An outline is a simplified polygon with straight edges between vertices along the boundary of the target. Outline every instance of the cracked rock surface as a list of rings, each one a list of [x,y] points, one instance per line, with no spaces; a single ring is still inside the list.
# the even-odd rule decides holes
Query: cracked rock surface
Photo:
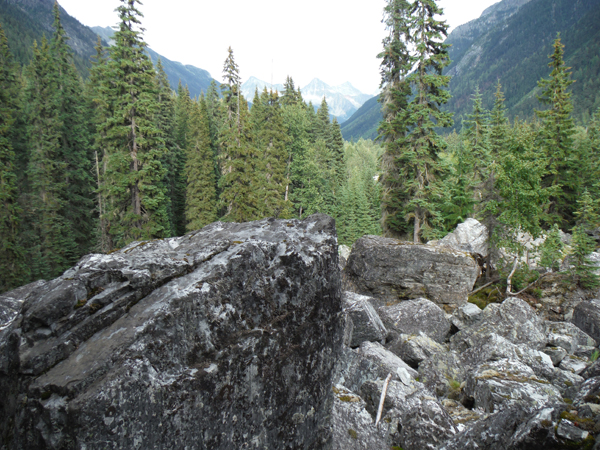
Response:
[[[341,343],[338,330],[341,311],[341,290],[334,220],[324,215],[314,215],[302,221],[267,220],[242,224],[215,223],[180,238],[134,243],[109,255],[88,255],[58,279],[31,284],[0,297],[0,385],[4,397],[0,414],[2,442],[9,449],[126,449],[240,449],[244,448],[321,449],[332,448],[330,415],[333,399],[331,388],[333,366]]]

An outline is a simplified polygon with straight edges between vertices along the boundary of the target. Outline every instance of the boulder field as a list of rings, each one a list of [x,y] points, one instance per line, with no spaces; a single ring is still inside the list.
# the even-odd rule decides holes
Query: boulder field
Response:
[[[555,320],[516,296],[482,310],[466,301],[480,270],[472,255],[482,244],[460,229],[443,245],[417,245],[375,236],[362,237],[343,258],[339,258],[334,220],[323,214],[301,220],[269,220],[240,224],[215,223],[183,237],[136,243],[107,255],[90,254],[56,280],[35,282],[0,296],[0,450],[87,449],[244,449],[409,450],[492,449],[505,450],[600,449],[600,366],[598,362],[600,300],[585,300],[573,305],[567,320]]]

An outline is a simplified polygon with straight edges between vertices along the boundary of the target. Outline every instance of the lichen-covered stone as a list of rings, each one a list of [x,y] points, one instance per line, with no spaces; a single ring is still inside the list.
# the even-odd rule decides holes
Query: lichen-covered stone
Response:
[[[453,325],[460,331],[473,325],[481,319],[483,311],[476,305],[471,303],[467,303],[457,308],[453,313],[450,320]]]
[[[393,239],[375,236],[364,236],[354,244],[345,270],[348,282],[353,291],[378,298],[384,303],[393,303],[403,300],[425,297],[440,305],[449,305],[458,306],[465,303],[479,273],[479,267],[473,258],[467,253],[429,245],[417,245]]]
[[[423,298],[413,300],[409,300],[390,306],[384,306],[379,308],[379,314],[384,324],[390,332],[398,334],[416,335],[423,334],[440,343],[446,341],[450,333],[451,325],[442,309],[434,303]]]
[[[366,342],[362,342],[360,349],[360,354],[364,357],[374,361],[390,373],[397,379],[402,379],[401,373],[404,371],[409,374],[413,378],[417,376],[417,371],[412,368],[404,361],[396,355],[378,343]]]
[[[333,442],[333,450],[351,450],[384,449],[387,447],[386,441],[387,433],[383,428],[375,428],[373,418],[365,408],[366,404],[363,399],[351,391],[342,386],[338,385],[333,387],[334,397],[332,416]]]
[[[539,408],[550,402],[560,402],[562,398],[558,389],[545,380],[536,377],[531,368],[518,361],[506,359],[481,364],[473,371],[468,373],[464,390],[465,397],[473,400],[474,406],[490,413],[515,405],[531,408]]]
[[[462,223],[457,225],[455,230],[447,235],[442,239],[436,242],[436,245],[445,246],[452,248],[459,251],[478,254],[484,257],[488,255],[488,232],[486,227],[474,218],[468,218]]]
[[[547,341],[548,345],[561,347],[565,349],[568,353],[573,354],[578,350],[579,346],[590,346],[594,347],[596,345],[596,341],[572,323],[568,322],[546,322],[545,325],[547,336]]]
[[[481,320],[474,325],[459,332],[450,338],[454,349],[463,351],[472,346],[477,341],[477,337],[492,333],[502,336],[514,344],[524,344],[534,349],[541,349],[546,346],[547,338],[543,321],[539,318],[534,309],[521,299],[509,296],[502,304],[490,304],[484,309]]]
[[[541,350],[550,357],[554,366],[558,366],[563,359],[567,356],[568,352],[562,347],[546,347]]]
[[[332,369],[341,344],[341,291],[334,220],[322,214],[302,220],[278,221],[272,219],[242,224],[215,223],[184,237],[133,244],[109,255],[88,255],[61,277],[40,285],[24,301],[12,330],[21,335],[19,389],[7,391],[9,405],[18,397],[15,425],[1,437],[13,439],[8,448],[19,450],[100,448],[129,449],[185,448],[208,449],[260,448],[307,449],[331,448]],[[2,353],[15,354],[10,334],[0,336]]]
[[[387,348],[416,370],[420,363],[435,354],[440,353],[444,353],[448,350],[444,346],[425,335],[413,335],[401,334],[394,341],[387,345]]]
[[[575,307],[571,321],[574,324],[588,335],[592,337],[595,341],[600,342],[600,299],[595,299],[590,301],[584,301],[580,303]]]
[[[365,296],[351,292],[345,291],[342,296],[344,313],[349,316],[352,321],[352,336],[349,346],[354,348],[359,346],[363,341],[382,341],[387,336],[387,331],[379,316],[369,301],[370,297]]]
[[[597,377],[589,378],[582,384],[577,395],[573,400],[573,405],[581,405],[587,403],[600,404],[600,376]]]
[[[567,355],[561,362],[558,367],[564,370],[569,371],[578,375],[582,373],[589,365],[588,360],[572,355]]]
[[[439,397],[448,397],[457,398],[460,396],[462,383],[465,379],[468,367],[457,353],[453,351],[438,353],[423,361],[419,366],[419,380],[432,392]]]
[[[592,364],[592,365],[582,372],[581,375],[584,379],[587,379],[595,377],[600,377],[600,359],[596,359]]]
[[[584,378],[570,371],[567,371],[560,368],[556,367],[554,373],[554,377],[550,380],[555,387],[559,390],[563,398],[573,399],[576,395],[584,381]]]

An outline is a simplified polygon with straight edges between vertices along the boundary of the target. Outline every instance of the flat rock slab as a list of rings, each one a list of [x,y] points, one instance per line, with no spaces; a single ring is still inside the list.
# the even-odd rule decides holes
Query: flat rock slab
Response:
[[[488,231],[486,227],[474,218],[467,218],[463,223],[459,224],[453,232],[448,234],[442,239],[436,242],[436,245],[444,246],[465,252],[478,254],[484,257],[488,255]]]
[[[467,253],[448,248],[429,245],[417,245],[393,239],[375,236],[364,236],[354,244],[345,270],[347,278],[356,292],[378,298],[384,303],[395,303],[401,300],[425,297],[440,305],[458,306],[465,303],[479,273],[479,267],[473,258]]]
[[[247,448],[312,449],[331,448],[332,369],[341,344],[341,291],[334,219],[324,215],[314,215],[302,221],[269,220],[240,224],[218,222],[179,238],[137,243],[108,255],[89,255],[61,277],[42,286],[42,293],[27,297],[15,322],[23,339],[19,357],[29,365],[21,366],[20,391],[8,393],[20,397],[10,449],[61,449],[98,448],[131,449],[185,448],[225,450]],[[59,348],[47,357],[43,351]]]

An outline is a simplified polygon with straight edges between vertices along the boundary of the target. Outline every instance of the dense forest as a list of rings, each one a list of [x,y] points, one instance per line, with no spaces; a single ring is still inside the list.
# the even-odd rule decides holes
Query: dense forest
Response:
[[[256,92],[249,110],[248,101],[241,95],[239,69],[230,48],[223,68],[224,85],[213,83],[205,94],[191,100],[187,86],[180,86],[176,93],[171,89],[160,60],[154,67],[147,53],[140,29],[141,12],[136,9],[137,0],[124,0],[118,10],[120,19],[112,47],[104,48],[99,39],[86,82],[78,74],[57,3],[54,8],[54,32],[50,41],[43,37],[31,47],[31,62],[21,70],[9,49],[7,37],[0,27],[0,167],[2,207],[0,213],[0,292],[39,278],[57,277],[87,252],[109,252],[133,241],[178,236],[217,220],[246,222],[267,217],[301,218],[318,211],[337,217],[340,242],[350,243],[363,234],[379,232],[379,187],[376,183],[380,148],[366,141],[345,145],[337,121],[331,122],[325,98],[317,110],[305,102],[289,77],[284,92]]]
[[[245,99],[240,90],[240,71],[230,47],[226,55],[221,86],[213,82],[205,93],[192,99],[186,85],[172,91],[160,59],[153,65],[143,39],[137,0],[120,0],[118,28],[108,49],[99,40],[85,82],[78,73],[57,3],[54,8],[52,38],[32,42],[30,62],[21,68],[10,51],[8,38],[0,28],[0,292],[37,279],[56,277],[89,252],[109,252],[133,242],[182,235],[217,220],[241,222],[267,218],[303,218],[318,211],[335,217],[340,243],[351,244],[363,234],[384,234],[420,242],[442,237],[468,217],[476,217],[488,227],[492,257],[503,247],[520,254],[525,251],[519,236],[549,234],[542,258],[548,268],[555,268],[560,255],[559,230],[573,233],[573,252],[581,284],[596,284],[587,255],[596,248],[588,232],[598,226],[600,113],[591,117],[587,128],[575,126],[572,117],[571,74],[564,62],[563,44],[557,35],[544,77],[539,80],[540,101],[545,106],[529,121],[508,118],[502,86],[497,82],[493,107],[488,111],[477,88],[471,96],[470,112],[461,122],[461,131],[442,136],[440,130],[454,126],[452,114],[444,109],[451,97],[444,69],[449,65],[448,45],[443,43],[447,28],[435,0],[388,0],[384,17],[390,35],[384,40],[381,55],[382,119],[378,132],[380,144],[372,141],[344,142],[338,122],[330,120],[326,98],[315,110],[288,76],[283,92],[257,91],[252,99]]]

